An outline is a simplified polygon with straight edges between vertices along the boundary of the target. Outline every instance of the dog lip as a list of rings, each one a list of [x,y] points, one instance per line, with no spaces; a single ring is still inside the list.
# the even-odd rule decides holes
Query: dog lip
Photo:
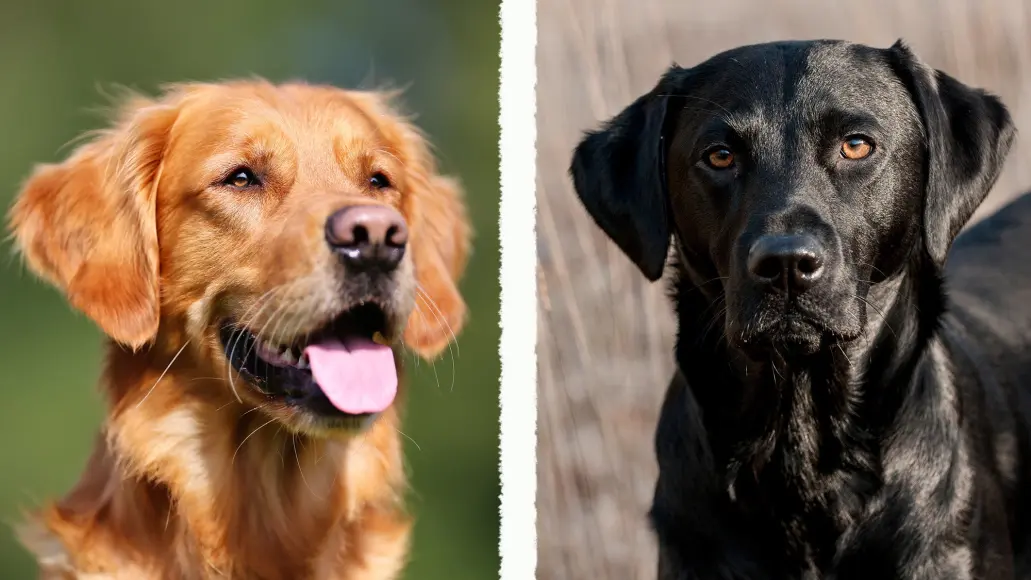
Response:
[[[781,347],[802,347],[801,350],[809,354],[814,354],[827,339],[839,342],[850,342],[858,338],[862,332],[845,328],[791,307],[790,309],[775,316],[770,316],[768,312],[758,313],[756,317],[764,320],[763,324],[754,326],[747,332],[739,333],[734,342],[740,347],[749,348],[757,348],[774,346]]]
[[[382,301],[372,298],[359,300],[335,313],[324,318],[322,322],[307,329],[303,329],[287,339],[277,336],[273,338],[264,336],[245,325],[240,325],[232,318],[223,319],[222,326],[231,328],[234,333],[244,331],[256,340],[256,346],[269,362],[278,363],[285,353],[287,362],[295,363],[307,345],[329,336],[340,338],[351,336],[360,336],[382,344],[392,344],[395,337],[392,322],[394,317],[391,311]]]

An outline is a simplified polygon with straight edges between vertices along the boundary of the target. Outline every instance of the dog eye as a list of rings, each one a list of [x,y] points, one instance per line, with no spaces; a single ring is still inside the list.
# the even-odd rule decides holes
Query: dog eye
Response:
[[[382,173],[377,172],[371,176],[369,180],[369,184],[373,187],[379,189],[389,188],[391,184],[388,178]]]
[[[240,168],[231,173],[224,182],[224,184],[235,188],[242,189],[259,185],[260,182],[251,170],[247,168]]]
[[[863,137],[857,136],[853,136],[845,139],[842,143],[840,153],[842,157],[852,160],[860,160],[866,158],[873,152],[874,148],[873,144]]]
[[[708,152],[706,156],[706,161],[709,166],[715,169],[726,169],[732,166],[734,161],[734,154],[728,149],[724,147],[718,147]]]

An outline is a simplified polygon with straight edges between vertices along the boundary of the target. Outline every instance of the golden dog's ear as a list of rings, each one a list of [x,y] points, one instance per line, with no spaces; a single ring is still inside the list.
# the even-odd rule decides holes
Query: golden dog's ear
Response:
[[[116,341],[136,349],[150,341],[157,333],[160,310],[158,248],[155,208],[156,187],[169,131],[177,114],[178,108],[138,98],[129,101],[116,125],[80,147],[65,162],[39,166],[27,180],[8,216],[16,245],[32,271],[61,289],[71,304],[92,319],[100,328]]]
[[[404,343],[412,350],[424,358],[430,359],[439,355],[458,334],[465,323],[466,306],[457,286],[467,264],[471,232],[459,185],[450,179],[432,175],[416,180],[419,186],[417,191],[413,192],[409,249],[412,253],[417,283],[415,308],[410,316],[404,334]]]

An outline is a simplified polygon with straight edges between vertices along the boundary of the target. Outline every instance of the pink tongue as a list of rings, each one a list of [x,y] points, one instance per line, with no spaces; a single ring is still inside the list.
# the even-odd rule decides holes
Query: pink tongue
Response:
[[[309,345],[304,351],[308,357],[311,371],[316,382],[333,405],[343,412],[351,414],[380,413],[390,406],[396,394],[398,381],[394,358],[391,348],[366,339],[354,338],[343,343],[336,339],[330,339]]]

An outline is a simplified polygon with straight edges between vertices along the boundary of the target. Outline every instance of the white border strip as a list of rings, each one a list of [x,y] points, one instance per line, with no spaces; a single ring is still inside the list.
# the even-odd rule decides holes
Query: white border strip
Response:
[[[536,78],[536,0],[501,0],[500,135],[501,185],[500,230],[501,260],[501,324],[500,355],[502,364],[500,398],[501,507],[500,546],[502,580],[529,580],[534,578],[537,560],[536,541],[536,402],[537,368],[536,357],[537,327],[535,204]]]

